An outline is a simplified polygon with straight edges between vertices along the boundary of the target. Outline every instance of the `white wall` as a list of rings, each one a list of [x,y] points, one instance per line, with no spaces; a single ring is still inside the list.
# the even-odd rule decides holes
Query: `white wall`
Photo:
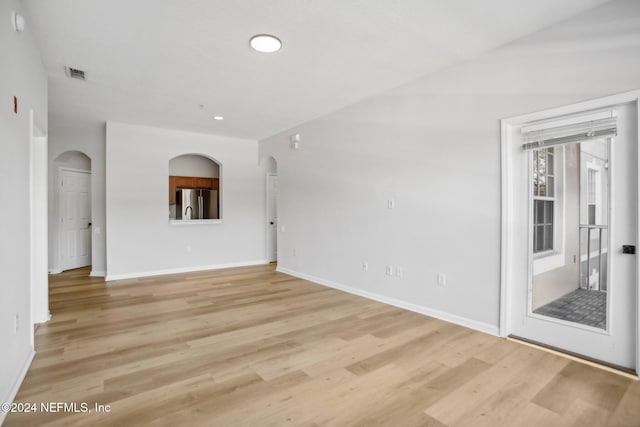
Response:
[[[28,23],[25,32],[18,34],[13,31],[10,20],[12,10],[22,11],[20,2],[13,0],[0,1],[0,55],[3,65],[0,69],[0,155],[0,199],[4,202],[0,213],[0,323],[0,402],[11,402],[24,372],[31,358],[33,349],[30,342],[31,329],[30,308],[30,194],[30,135],[29,110],[34,109],[37,127],[44,133],[48,131],[47,88],[47,79],[40,56]],[[18,97],[19,114],[13,113],[13,95]],[[14,316],[17,312],[19,316],[19,331],[14,335]],[[6,414],[0,411],[0,424]],[[6,204],[11,200],[11,208]],[[17,211],[24,214],[16,215]]]
[[[169,175],[174,176],[191,176],[213,178],[219,178],[219,166],[213,161],[208,158],[196,155],[183,155],[169,160]]]
[[[439,313],[466,324],[496,333],[499,319],[500,254],[500,119],[640,87],[640,1],[616,1],[470,61],[370,98],[349,107],[261,141],[260,158],[272,155],[278,160],[279,190],[279,223],[286,228],[279,236],[279,265],[281,269],[428,312]],[[403,266],[403,278],[385,276],[385,265]],[[300,150],[290,150],[289,135],[301,133]],[[438,272],[447,273],[446,286],[436,286]],[[387,199],[395,199],[396,209],[387,209]],[[369,262],[369,272],[363,272],[362,261]]]
[[[31,266],[31,284],[30,288],[31,300],[31,320],[33,324],[46,322],[50,319],[49,302],[48,263],[48,149],[47,138],[43,131],[39,131],[37,128],[32,130],[31,147],[31,171],[30,175],[31,181],[31,201],[30,205],[31,229],[31,236],[30,240],[31,254],[30,262]],[[32,337],[32,346],[36,338]]]
[[[79,152],[85,154],[90,160],[90,167],[92,174],[91,184],[92,246],[92,274],[100,276],[105,274],[106,268],[105,173],[105,124],[83,124],[73,125],[71,120],[57,120],[52,117],[49,136],[49,271],[60,272],[60,263],[58,245],[58,211],[57,188],[57,159],[68,163],[70,152]],[[86,161],[82,163],[72,160],[76,163],[66,165],[70,167],[86,165]]]
[[[112,279],[223,266],[265,262],[265,207],[264,203],[265,179],[264,170],[257,164],[257,141],[108,122],[106,136],[107,194],[107,278]],[[169,160],[186,153],[208,156],[220,162],[220,197],[223,221],[211,224],[169,224],[167,211]]]

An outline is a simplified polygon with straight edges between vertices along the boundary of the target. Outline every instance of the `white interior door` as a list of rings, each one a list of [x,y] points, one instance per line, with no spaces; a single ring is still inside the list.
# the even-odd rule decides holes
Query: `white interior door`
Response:
[[[63,270],[74,269],[91,265],[91,205],[90,184],[91,176],[89,172],[60,169],[60,228],[61,232],[60,241],[61,264]]]
[[[267,177],[267,259],[269,262],[273,262],[277,261],[277,226],[278,222],[277,207],[277,198],[278,178],[276,174],[268,174]]]
[[[637,104],[611,106],[617,115],[617,136],[609,138],[531,151],[510,147],[510,181],[507,190],[512,198],[507,217],[513,219],[506,243],[508,249],[509,291],[508,334],[527,339],[633,371],[637,370],[637,255],[623,252],[623,245],[637,245],[638,227],[638,140]],[[604,307],[604,321],[597,319],[596,307]],[[583,271],[588,258],[591,265]],[[544,158],[540,167],[537,158]]]

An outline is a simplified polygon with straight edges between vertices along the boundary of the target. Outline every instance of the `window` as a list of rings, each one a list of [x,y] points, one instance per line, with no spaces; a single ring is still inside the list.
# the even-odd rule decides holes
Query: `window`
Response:
[[[554,250],[554,226],[555,192],[555,157],[554,148],[544,148],[533,152],[532,160],[533,182],[533,252],[537,253]]]
[[[596,203],[597,197],[596,188],[596,184],[598,177],[598,173],[596,170],[589,168],[588,171],[587,187],[588,193],[587,207],[588,209],[588,225],[596,225]]]

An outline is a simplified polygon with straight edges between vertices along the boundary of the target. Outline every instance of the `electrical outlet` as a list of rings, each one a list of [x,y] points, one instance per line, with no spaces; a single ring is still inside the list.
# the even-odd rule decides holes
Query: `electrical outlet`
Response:
[[[446,274],[441,272],[439,272],[437,276],[437,284],[440,286],[445,286],[446,284]]]
[[[403,278],[403,273],[404,275],[403,269],[404,268],[400,266],[396,266],[396,276],[399,278]]]
[[[395,207],[395,200],[393,199],[388,199],[387,201],[387,205],[388,209],[394,209]]]
[[[386,275],[391,276],[393,276],[393,266],[391,265],[387,265],[386,268]]]
[[[192,249],[190,245],[187,245],[186,248],[187,253],[190,253]]]
[[[297,255],[297,250],[298,249],[294,248],[292,250],[292,254],[295,258]]]
[[[363,262],[362,265],[362,270],[363,272],[367,272],[368,270],[368,264],[367,262]]]
[[[19,313],[15,313],[14,318],[14,334],[16,334],[17,335],[19,331]]]

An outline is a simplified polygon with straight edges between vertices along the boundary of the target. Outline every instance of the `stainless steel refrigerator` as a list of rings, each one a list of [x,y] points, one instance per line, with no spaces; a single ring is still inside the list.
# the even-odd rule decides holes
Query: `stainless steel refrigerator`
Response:
[[[218,210],[218,205],[217,190],[185,189],[178,189],[176,192],[176,219],[181,220],[219,219]]]

